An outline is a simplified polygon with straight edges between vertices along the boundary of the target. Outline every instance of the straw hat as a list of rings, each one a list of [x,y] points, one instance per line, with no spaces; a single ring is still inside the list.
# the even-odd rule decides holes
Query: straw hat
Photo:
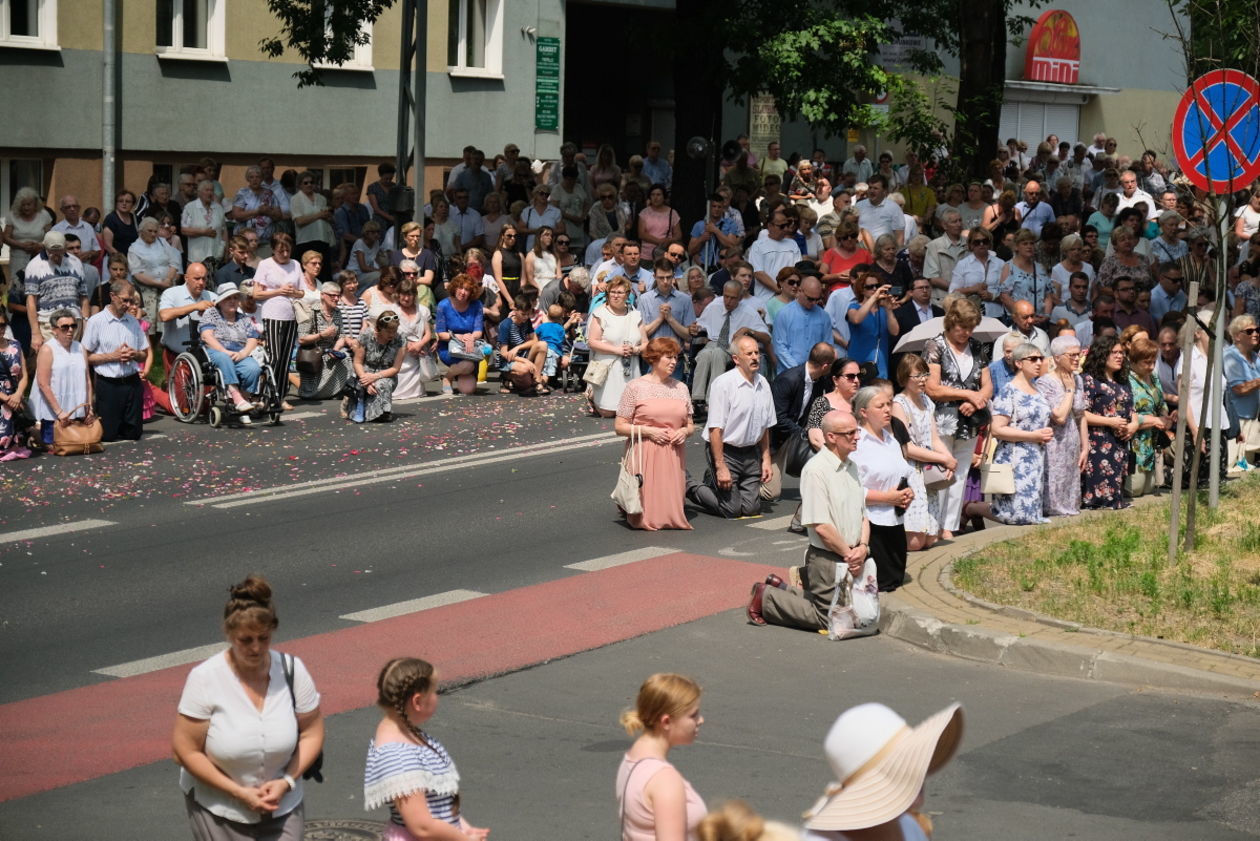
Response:
[[[912,728],[889,707],[877,703],[868,703],[851,708],[840,715],[830,730],[824,744],[825,753],[837,779],[805,816],[805,826],[812,830],[854,830],[874,827],[894,820],[909,808],[921,789],[926,775],[944,766],[954,754],[961,740],[963,717],[960,704],[953,704]]]

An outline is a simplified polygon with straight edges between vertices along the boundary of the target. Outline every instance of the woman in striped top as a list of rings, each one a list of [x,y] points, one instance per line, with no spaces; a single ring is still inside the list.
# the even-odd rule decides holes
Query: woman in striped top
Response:
[[[341,314],[342,326],[342,335],[346,336],[351,344],[356,343],[362,331],[363,324],[367,313],[367,305],[359,299],[358,293],[359,285],[359,279],[355,272],[348,270],[343,270],[337,274],[336,279],[341,287],[341,294],[336,305]]]
[[[416,841],[420,839],[448,839],[452,841],[482,841],[490,830],[471,826],[461,815],[458,770],[442,744],[420,728],[437,710],[439,681],[432,665],[417,658],[395,658],[387,663],[378,676],[378,704],[385,713],[369,746],[366,763],[364,786],[365,808],[370,810],[388,804],[391,818],[384,835],[385,841]]]

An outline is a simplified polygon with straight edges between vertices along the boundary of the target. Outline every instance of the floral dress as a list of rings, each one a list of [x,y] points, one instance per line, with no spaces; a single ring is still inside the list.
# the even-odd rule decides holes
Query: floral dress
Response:
[[[1083,480],[1082,503],[1084,508],[1126,508],[1129,504],[1124,495],[1124,485],[1128,470],[1128,445],[1116,436],[1115,431],[1109,427],[1089,426],[1089,453]],[[1083,379],[1087,411],[1107,417],[1130,417],[1133,412],[1133,394],[1128,384],[1086,375]]]
[[[0,334],[0,389],[0,395],[8,397],[15,393],[21,379],[22,369],[22,348],[16,341],[5,340]],[[18,448],[19,438],[13,411],[6,405],[0,404],[0,452]]]
[[[1043,516],[1042,494],[1045,465],[1045,453],[1043,445],[1031,442],[999,441],[993,458],[994,464],[1009,464],[1013,466],[1016,493],[1007,495],[993,495],[992,510],[995,518],[1005,523],[1014,525],[1044,523],[1049,521]],[[1013,382],[1007,384],[992,404],[992,413],[1010,418],[1009,428],[1027,432],[1045,428],[1049,425],[1050,407],[1040,392],[1030,394],[1020,389]]]
[[[377,342],[375,329],[369,328],[362,332],[360,339],[364,352],[363,367],[367,372],[376,373],[391,367],[402,345],[402,339],[396,334],[388,344],[382,345]],[[364,387],[361,391],[355,375],[354,385],[364,403],[363,421],[371,421],[392,410],[392,399],[397,377],[384,378],[375,381],[377,394],[368,393]],[[355,421],[359,420],[356,412]]]
[[[905,515],[904,526],[906,531],[935,535],[941,530],[939,510],[939,493],[928,493],[925,488],[921,462],[908,460],[912,468],[909,479],[909,486],[914,492],[914,498]],[[912,443],[926,449],[932,449],[933,418],[935,413],[935,403],[924,394],[921,405],[916,405],[905,392],[894,396],[894,402],[902,407],[910,421],[909,430]]]
[[[1143,415],[1166,416],[1168,412],[1162,390],[1157,379],[1153,378],[1150,384],[1131,373],[1129,382],[1133,398],[1133,412]],[[1148,428],[1138,431],[1129,442],[1130,448],[1135,457],[1134,468],[1139,471],[1148,472],[1155,470],[1158,454],[1156,439],[1168,440],[1162,430]]]
[[[941,335],[930,339],[922,354],[924,362],[941,366],[940,383],[946,387],[974,391],[980,390],[984,365],[983,347],[977,339],[969,339],[968,346],[972,359],[971,369],[966,378],[962,375],[956,358],[945,337]],[[936,404],[936,418],[938,433],[943,436],[950,436],[956,439],[975,439],[980,428],[988,423],[990,415],[989,409],[977,411],[967,417],[958,412],[962,401],[943,401]]]
[[[1081,445],[1079,423],[1085,409],[1085,397],[1081,375],[1074,375],[1074,393],[1071,413],[1062,425],[1051,425],[1055,435],[1045,446],[1046,466],[1043,499],[1043,511],[1046,516],[1072,516],[1080,513],[1081,475],[1079,468],[1079,458]],[[1056,374],[1048,374],[1038,378],[1036,386],[1052,410],[1061,403],[1065,392],[1062,381]]]

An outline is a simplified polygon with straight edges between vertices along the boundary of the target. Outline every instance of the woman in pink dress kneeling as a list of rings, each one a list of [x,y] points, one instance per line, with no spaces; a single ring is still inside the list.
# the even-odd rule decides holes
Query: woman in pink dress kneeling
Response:
[[[684,459],[686,441],[694,431],[690,393],[684,384],[671,376],[677,366],[681,347],[674,339],[662,337],[651,340],[641,357],[651,366],[650,372],[626,384],[618,406],[615,427],[616,433],[630,439],[627,445],[631,465],[643,464],[642,513],[626,515],[631,527],[648,530],[691,528],[684,511],[685,478]],[[636,438],[641,438],[641,454],[631,453]]]

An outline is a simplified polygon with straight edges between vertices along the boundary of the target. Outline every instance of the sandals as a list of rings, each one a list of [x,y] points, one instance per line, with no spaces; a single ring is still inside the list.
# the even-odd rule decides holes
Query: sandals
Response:
[[[552,390],[545,385],[540,383],[536,386],[534,391],[536,395],[548,395],[552,393]]]

